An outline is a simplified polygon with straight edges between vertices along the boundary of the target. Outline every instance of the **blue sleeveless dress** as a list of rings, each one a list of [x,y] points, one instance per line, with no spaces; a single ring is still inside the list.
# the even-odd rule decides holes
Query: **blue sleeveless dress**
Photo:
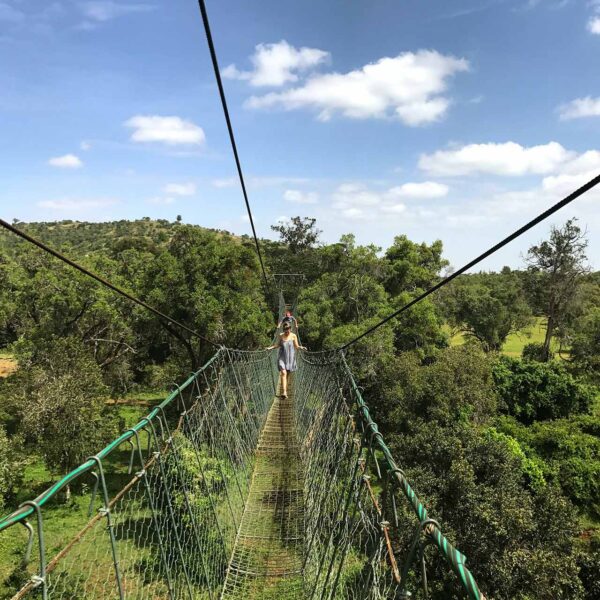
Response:
[[[297,370],[296,354],[293,339],[283,340],[285,339],[280,338],[280,344],[278,354],[278,369],[292,372]]]

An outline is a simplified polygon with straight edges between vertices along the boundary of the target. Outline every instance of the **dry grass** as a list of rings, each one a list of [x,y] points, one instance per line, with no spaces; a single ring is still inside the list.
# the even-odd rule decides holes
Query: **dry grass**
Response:
[[[18,367],[16,360],[12,358],[0,357],[0,378],[7,377],[16,371]]]

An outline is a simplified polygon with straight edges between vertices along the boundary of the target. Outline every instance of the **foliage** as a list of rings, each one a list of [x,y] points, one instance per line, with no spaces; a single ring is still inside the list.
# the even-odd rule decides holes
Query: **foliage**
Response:
[[[553,358],[553,354],[547,355],[544,345],[545,344],[533,342],[524,346],[522,352],[522,356],[523,360],[530,361],[544,362],[548,358]]]
[[[545,360],[549,360],[552,337],[556,330],[560,331],[567,326],[571,308],[583,279],[583,275],[589,270],[586,264],[586,254],[587,240],[585,234],[576,224],[576,219],[569,219],[562,228],[552,227],[549,239],[531,247],[527,255],[533,299],[537,307],[548,319],[544,344]]]
[[[408,419],[420,422],[447,424],[454,422],[464,422],[485,423],[496,411],[496,402],[490,365],[485,355],[475,347],[468,345],[446,349],[440,352],[432,359],[423,364],[415,353],[406,353],[397,357],[393,365],[397,380],[395,405],[388,407],[392,422],[401,423]]]
[[[506,268],[499,274],[480,273],[468,276],[454,282],[444,294],[442,300],[445,314],[453,326],[478,340],[486,351],[499,351],[509,334],[528,326],[531,320],[531,310],[527,303],[520,279],[515,273]]]
[[[600,416],[582,415],[574,418],[534,423],[526,428],[511,417],[505,417],[497,421],[497,428],[518,441],[527,457],[539,465],[544,478],[559,485],[567,497],[585,513],[600,517]]]
[[[554,419],[588,411],[594,399],[594,392],[590,387],[577,381],[560,362],[545,363],[522,361],[508,357],[499,357],[493,367],[495,386],[505,411],[514,416],[523,423],[528,424],[538,420]]]
[[[22,430],[27,440],[35,446],[43,456],[48,467],[52,472],[62,475],[68,472],[118,434],[119,424],[106,408],[105,401],[108,391],[102,382],[101,373],[93,358],[79,340],[71,338],[49,338],[45,351],[39,350],[19,372],[13,390],[20,402]]]
[[[580,319],[576,325],[574,335],[571,342],[570,355],[572,361],[577,369],[587,375],[598,383],[600,383],[600,306],[596,306]]]
[[[15,493],[22,484],[24,469],[27,463],[23,453],[22,440],[18,436],[9,437],[4,428],[0,426],[0,509],[4,507],[14,500]]]
[[[581,600],[584,596],[581,583],[574,575],[577,571],[573,541],[575,532],[574,513],[559,492],[551,486],[541,486],[538,491],[531,488],[522,459],[502,436],[492,435],[466,422],[447,425],[411,421],[405,423],[406,435],[392,435],[390,439],[393,454],[402,457],[402,467],[432,514],[443,523],[444,532],[469,559],[470,567],[480,586],[487,596],[500,600],[528,600],[532,598],[549,600],[559,597]],[[431,596],[434,600],[442,600],[456,595],[456,584],[443,561],[429,561]],[[400,547],[406,549],[411,541],[411,520],[401,524]]]
[[[316,219],[312,218],[296,216],[291,218],[289,222],[282,222],[271,226],[272,230],[279,233],[281,242],[287,245],[291,253],[296,254],[306,249],[316,245],[321,231],[316,228]]]
[[[417,244],[409,240],[405,235],[395,237],[393,245],[388,248],[385,253],[385,260],[387,267],[384,283],[387,292],[394,296],[403,291],[413,291],[430,287],[438,280],[440,272],[449,265],[448,261],[442,258],[443,246],[441,240],[437,240],[429,246],[425,243]]]

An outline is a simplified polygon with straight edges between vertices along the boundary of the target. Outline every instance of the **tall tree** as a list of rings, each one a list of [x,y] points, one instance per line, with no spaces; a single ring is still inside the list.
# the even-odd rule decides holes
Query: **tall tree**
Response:
[[[585,252],[587,245],[586,235],[576,223],[576,218],[568,220],[561,228],[552,227],[549,239],[531,247],[526,258],[534,289],[534,298],[539,308],[547,318],[547,327],[543,347],[543,360],[549,360],[552,339],[568,312],[584,274],[588,272]]]
[[[316,226],[316,219],[312,218],[296,216],[291,218],[289,222],[281,222],[276,225],[272,225],[270,228],[280,234],[280,241],[288,245],[291,252],[296,254],[308,248],[314,247],[317,243],[321,232]]]
[[[440,294],[438,301],[452,326],[480,342],[485,351],[499,351],[510,333],[517,331],[528,325],[531,318],[531,311],[528,305],[518,276],[505,268],[501,273],[481,273],[465,276],[455,282]]]

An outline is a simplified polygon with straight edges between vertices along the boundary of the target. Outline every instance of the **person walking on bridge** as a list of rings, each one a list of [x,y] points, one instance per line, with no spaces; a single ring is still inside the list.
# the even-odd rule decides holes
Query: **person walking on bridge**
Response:
[[[296,335],[291,332],[291,324],[285,321],[282,326],[283,330],[276,344],[268,347],[267,350],[272,350],[278,348],[278,367],[280,375],[280,386],[282,398],[287,398],[287,394],[288,374],[297,370],[296,351],[299,349],[306,350],[305,346],[300,346]]]
[[[289,310],[287,311],[286,311],[285,315],[279,323],[277,327],[278,329],[282,327],[283,324],[288,323],[292,326],[293,329],[295,329],[295,333],[299,332],[298,331],[298,324],[297,320]]]

